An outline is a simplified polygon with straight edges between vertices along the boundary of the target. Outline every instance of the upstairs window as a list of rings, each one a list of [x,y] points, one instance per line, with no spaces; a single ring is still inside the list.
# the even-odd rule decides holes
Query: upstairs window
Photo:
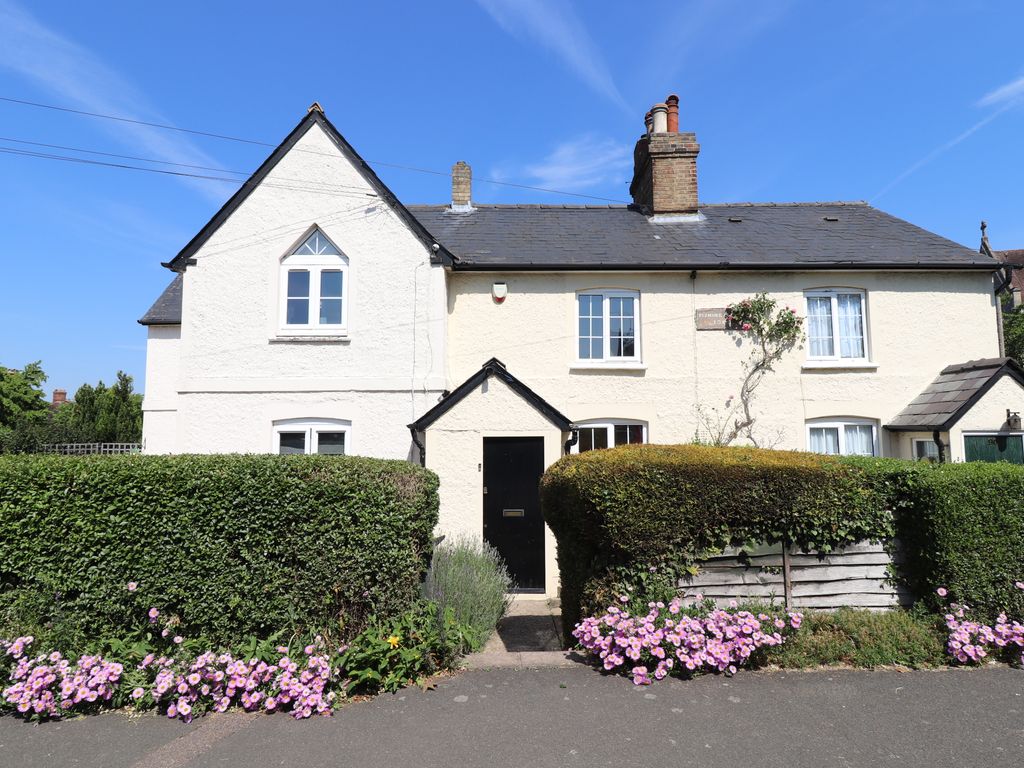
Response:
[[[348,259],[317,227],[282,262],[282,328],[291,333],[343,333],[347,326],[347,275]]]
[[[866,420],[817,420],[808,423],[808,449],[812,452],[830,455],[850,455],[877,456],[877,429],[874,422]]]
[[[610,421],[584,423],[578,427],[578,439],[573,451],[578,453],[630,444],[641,444],[647,442],[647,431],[646,426],[643,422],[623,421]]]
[[[613,364],[619,362],[640,362],[639,335],[639,294],[634,291],[608,290],[583,291],[577,295],[577,318],[578,322],[577,351],[578,361],[593,364]]]
[[[808,356],[810,360],[833,361],[864,361],[868,360],[865,314],[865,292],[849,289],[810,290],[806,294],[807,314]]]
[[[349,443],[350,422],[331,419],[318,420],[314,419],[288,419],[274,423],[274,452],[282,455],[301,454],[344,455],[351,450]]]

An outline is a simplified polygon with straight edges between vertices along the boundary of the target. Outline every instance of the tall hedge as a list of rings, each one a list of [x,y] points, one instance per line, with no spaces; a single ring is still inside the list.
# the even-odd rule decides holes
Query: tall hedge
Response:
[[[611,570],[620,566],[644,567],[650,563],[694,560],[705,552],[719,550],[727,545],[764,541],[772,543],[787,540],[810,551],[825,551],[857,540],[890,538],[893,533],[893,519],[878,491],[863,482],[861,470],[835,459],[815,454],[691,445],[668,446],[646,445],[595,451],[565,457],[548,469],[540,483],[544,516],[557,538],[564,626],[571,629],[581,615],[599,608]]]
[[[565,457],[546,471],[541,483],[543,514],[557,537],[564,625],[570,630],[582,614],[603,608],[612,574],[666,562],[685,563],[730,544],[789,541],[807,551],[825,551],[860,540],[899,540],[906,560],[896,577],[933,610],[942,607],[934,589],[945,586],[954,599],[971,604],[979,615],[991,620],[1003,608],[1024,616],[1024,592],[1013,585],[1024,580],[1024,466],[978,463],[931,465],[893,459],[841,459],[805,453],[684,445],[680,446],[632,446]]]
[[[326,630],[341,638],[357,631],[371,612],[388,618],[408,609],[430,557],[432,532],[437,520],[437,478],[433,473],[405,462],[348,457],[223,456],[125,456],[110,457],[0,456],[0,635],[36,628],[63,634],[67,640],[117,636],[139,623],[150,606],[181,619],[181,632],[224,643],[285,629]]]

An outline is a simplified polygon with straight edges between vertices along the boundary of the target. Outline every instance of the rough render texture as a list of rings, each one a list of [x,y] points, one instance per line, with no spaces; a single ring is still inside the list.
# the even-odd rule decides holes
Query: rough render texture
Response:
[[[545,463],[549,465],[558,459],[567,436],[501,381],[490,376],[484,383],[436,421],[425,433],[426,465],[441,477],[439,531],[452,536],[465,535],[480,539],[483,532],[483,486],[482,482],[483,438],[497,436],[542,436],[544,440]],[[550,530],[545,527],[545,592],[551,595],[557,594],[558,580],[555,539]]]
[[[445,326],[445,279],[442,267],[430,265],[428,250],[374,192],[318,126],[314,125],[196,254],[197,264],[186,271],[178,368],[169,355],[157,353],[147,368],[147,381],[161,393],[158,401],[147,402],[146,451],[159,451],[175,443],[178,451],[227,450],[258,453],[269,449],[271,424],[254,422],[265,417],[249,410],[265,400],[292,403],[295,416],[328,416],[318,404],[329,404],[333,417],[353,420],[352,440],[363,454],[407,458],[411,442],[405,424],[435,402],[444,384]],[[280,261],[315,223],[348,256],[349,339],[325,341],[285,341],[280,326]],[[148,413],[158,405],[165,416],[150,418]],[[296,179],[304,189],[321,187],[326,191],[296,191]],[[169,381],[175,382],[177,395],[167,392]],[[169,419],[165,412],[177,410],[177,419]],[[175,423],[178,437],[168,433]]]
[[[623,274],[536,274],[453,275],[449,292],[449,382],[465,380],[488,356],[497,356],[517,376],[574,421],[604,418],[628,418],[648,421],[651,442],[689,442],[699,430],[694,403],[720,407],[738,391],[749,346],[723,331],[696,331],[693,319],[696,308],[722,307],[763,290],[802,313],[804,289],[841,286],[866,289],[870,356],[877,370],[804,369],[806,349],[794,350],[760,388],[756,407],[761,435],[781,448],[805,449],[807,419],[842,416],[871,418],[883,425],[950,363],[996,355],[995,313],[988,275],[844,273],[763,273],[699,274],[694,282],[684,273]],[[576,337],[576,291],[603,287],[641,291],[641,353],[645,369],[617,371],[574,368]],[[505,280],[510,295],[501,306],[490,299],[491,282]],[[883,453],[891,454],[887,435],[881,434]]]

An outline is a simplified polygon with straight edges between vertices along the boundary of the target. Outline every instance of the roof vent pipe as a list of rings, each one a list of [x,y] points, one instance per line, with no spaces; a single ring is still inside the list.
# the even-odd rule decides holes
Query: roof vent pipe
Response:
[[[652,115],[653,128],[652,133],[664,133],[668,131],[667,122],[667,105],[664,103],[659,103],[654,105],[651,111]]]
[[[671,133],[679,133],[679,96],[672,94],[666,98],[667,112],[667,131]]]
[[[645,123],[646,132],[648,135],[652,132],[653,122],[652,112],[649,110],[645,115],[644,121]]]

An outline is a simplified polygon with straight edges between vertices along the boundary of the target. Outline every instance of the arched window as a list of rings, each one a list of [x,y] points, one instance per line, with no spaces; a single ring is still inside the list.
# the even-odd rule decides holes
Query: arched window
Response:
[[[290,333],[323,334],[343,334],[347,328],[348,259],[319,228],[315,228],[281,263],[281,327]]]

